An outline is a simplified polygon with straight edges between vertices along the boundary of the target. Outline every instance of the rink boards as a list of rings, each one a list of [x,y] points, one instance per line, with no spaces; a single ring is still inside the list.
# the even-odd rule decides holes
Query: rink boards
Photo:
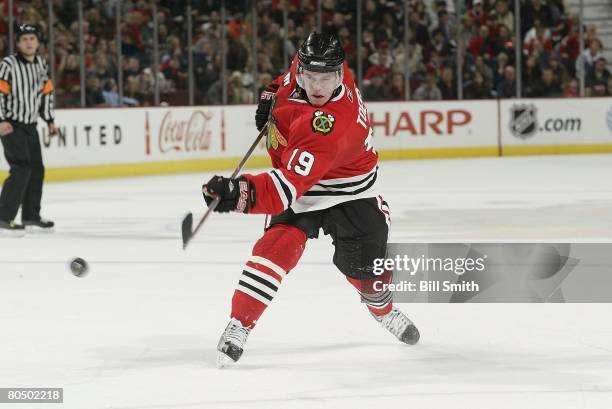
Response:
[[[50,137],[43,122],[39,126],[48,180],[68,180],[203,171],[234,168],[257,135],[254,122],[255,105],[225,106],[83,109],[57,110],[55,120],[61,131],[59,136]],[[550,154],[599,153],[612,152],[612,98],[583,98],[579,99],[536,99],[367,103],[376,148],[382,159],[405,159]],[[264,167],[270,164],[262,141],[246,167]],[[8,166],[3,159],[0,163],[0,177],[4,177]]]

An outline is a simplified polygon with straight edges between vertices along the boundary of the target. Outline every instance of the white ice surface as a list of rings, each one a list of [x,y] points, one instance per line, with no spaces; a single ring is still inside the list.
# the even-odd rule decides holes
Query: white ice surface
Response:
[[[138,409],[193,408],[367,408],[392,407],[427,409],[612,408],[612,304],[403,304],[399,306],[417,323],[423,336],[419,345],[412,347],[401,345],[373,321],[354,292],[331,263],[332,247],[328,237],[309,242],[300,265],[288,276],[273,303],[252,334],[238,367],[219,371],[214,365],[216,343],[228,320],[230,301],[241,267],[262,230],[263,216],[214,215],[185,253],[181,248],[179,222],[188,210],[193,210],[198,220],[203,210],[199,187],[210,174],[187,175],[48,184],[45,189],[43,213],[58,222],[54,235],[29,235],[20,239],[0,238],[0,387],[64,387],[64,405],[0,404],[0,408]],[[500,241],[612,242],[612,155],[573,156],[382,162],[379,184],[392,209],[392,241],[416,242],[439,241],[459,242]],[[78,255],[89,261],[91,272],[80,279],[69,274],[67,262]]]

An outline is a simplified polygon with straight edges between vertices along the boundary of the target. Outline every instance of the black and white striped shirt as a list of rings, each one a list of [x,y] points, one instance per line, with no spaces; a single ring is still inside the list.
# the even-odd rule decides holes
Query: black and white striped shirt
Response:
[[[32,63],[18,54],[6,56],[0,63],[0,122],[8,120],[26,124],[36,124],[39,114],[47,123],[54,122],[54,86],[48,76],[48,69],[46,63],[41,56],[36,56]]]

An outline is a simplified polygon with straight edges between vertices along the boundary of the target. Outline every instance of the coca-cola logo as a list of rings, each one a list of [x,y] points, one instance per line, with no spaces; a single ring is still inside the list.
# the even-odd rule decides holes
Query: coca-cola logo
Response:
[[[212,112],[206,112],[198,110],[193,112],[188,120],[184,120],[174,119],[173,112],[169,110],[163,117],[159,130],[158,145],[161,153],[166,153],[172,151],[183,151],[187,152],[194,151],[205,151],[209,149],[211,142],[212,131],[208,125],[213,116]]]

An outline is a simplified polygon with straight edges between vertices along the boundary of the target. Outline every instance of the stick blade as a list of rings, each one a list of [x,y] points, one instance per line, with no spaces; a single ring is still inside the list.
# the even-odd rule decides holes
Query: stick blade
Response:
[[[188,243],[191,239],[193,235],[193,215],[192,213],[188,213],[184,218],[182,222],[182,232],[183,250],[185,249]]]

